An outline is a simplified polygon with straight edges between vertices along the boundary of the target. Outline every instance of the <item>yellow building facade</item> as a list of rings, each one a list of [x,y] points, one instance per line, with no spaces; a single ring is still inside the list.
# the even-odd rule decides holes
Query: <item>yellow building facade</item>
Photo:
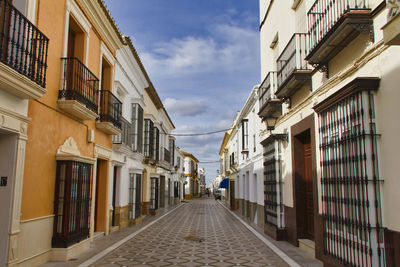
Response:
[[[115,62],[115,53],[123,44],[123,39],[102,1],[46,0],[36,2],[36,24],[50,39],[47,62],[47,92],[42,98],[29,101],[28,117],[29,115],[27,149],[23,182],[20,224],[20,231],[10,252],[14,255],[8,265],[35,266],[50,260],[61,261],[68,260],[89,247],[95,233],[109,234],[107,198],[108,200],[108,181],[110,174],[110,163],[112,144],[112,135],[120,132],[120,103],[113,93],[113,81]]]

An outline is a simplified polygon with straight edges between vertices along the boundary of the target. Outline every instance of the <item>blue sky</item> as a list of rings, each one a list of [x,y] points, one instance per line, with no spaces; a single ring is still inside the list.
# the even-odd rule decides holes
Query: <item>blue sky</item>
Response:
[[[241,109],[252,87],[260,82],[259,30],[259,0],[104,0],[122,33],[130,36],[156,89],[176,127],[175,133],[198,133],[214,131],[229,128],[237,111]],[[194,137],[177,137],[177,145],[186,151],[192,153],[201,161],[218,161],[219,157],[218,153],[224,133]],[[215,177],[219,164],[199,164],[206,169],[206,179],[209,180]]]

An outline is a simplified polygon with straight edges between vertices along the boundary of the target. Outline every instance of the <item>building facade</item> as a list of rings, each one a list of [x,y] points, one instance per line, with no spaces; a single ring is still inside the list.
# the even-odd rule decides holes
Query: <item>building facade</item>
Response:
[[[6,208],[1,210],[0,251],[0,266],[37,266],[48,261],[66,261],[87,250],[95,238],[139,222],[143,216],[156,212],[157,208],[179,203],[179,189],[175,197],[174,186],[176,181],[182,181],[183,170],[177,167],[178,176],[173,177],[176,147],[175,140],[170,134],[175,127],[150,80],[130,39],[121,34],[103,1],[81,0],[18,0],[10,1],[0,0],[1,27],[2,31],[0,55],[0,147],[6,152],[0,162],[0,189],[2,202]]]
[[[260,146],[260,135],[265,128],[258,116],[259,102],[258,87],[254,87],[251,92],[242,109],[238,112],[230,130],[229,129],[226,133],[220,149],[221,165],[221,173],[222,177],[229,179],[229,186],[225,191],[226,201],[229,206],[253,222],[260,226],[264,227],[264,206],[263,183],[263,165],[262,150]]]
[[[398,40],[399,32],[393,29],[399,25],[395,1],[391,1],[393,6],[390,10],[386,8],[386,1],[377,0],[345,1],[322,0],[284,1],[260,0],[261,79],[259,116],[265,123],[268,130],[263,132],[262,140],[264,164],[265,232],[278,240],[286,240],[296,246],[313,243],[315,247],[315,256],[327,266],[396,266],[399,262],[399,240],[400,220],[394,204],[400,201],[394,189],[400,186],[396,177],[395,151],[400,148],[395,141],[395,99],[399,99],[399,93],[395,89],[399,81],[397,75],[400,64],[396,57],[399,53]]]
[[[0,150],[3,154],[0,158],[0,197],[2,205],[0,213],[0,222],[1,226],[0,235],[0,266],[14,266],[20,259],[19,252],[23,244],[21,238],[23,236],[24,226],[19,217],[24,216],[21,211],[21,202],[25,172],[26,153],[27,143],[30,127],[29,103],[42,98],[48,91],[48,61],[49,37],[46,28],[36,22],[36,13],[38,9],[35,1],[18,0],[20,1],[0,1],[0,14],[1,19],[0,26],[2,33],[0,39],[1,46],[0,53]]]
[[[183,154],[184,158],[183,160],[184,166],[185,184],[184,182],[185,188],[184,186],[185,199],[191,199],[194,197],[198,197],[200,194],[200,186],[198,172],[198,162],[197,158],[190,153],[181,150],[182,155]]]

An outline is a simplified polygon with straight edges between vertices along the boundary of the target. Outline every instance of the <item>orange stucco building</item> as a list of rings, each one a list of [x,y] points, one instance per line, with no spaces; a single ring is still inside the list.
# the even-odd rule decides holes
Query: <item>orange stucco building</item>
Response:
[[[89,247],[95,232],[109,234],[108,213],[108,181],[111,171],[112,135],[120,133],[121,102],[113,95],[113,81],[116,50],[123,46],[123,39],[102,1],[82,0],[42,0],[33,1],[36,12],[35,24],[50,40],[48,48],[46,94],[41,98],[29,101],[28,116],[30,120],[28,124],[28,140],[26,145],[25,168],[22,192],[20,224],[20,231],[11,250],[14,257],[9,260],[9,265],[28,266],[38,265],[50,260],[67,260]]]

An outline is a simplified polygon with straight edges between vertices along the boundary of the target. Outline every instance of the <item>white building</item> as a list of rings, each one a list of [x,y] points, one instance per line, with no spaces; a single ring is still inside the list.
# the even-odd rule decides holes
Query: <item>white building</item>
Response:
[[[125,37],[126,45],[117,51],[116,57],[117,61],[116,65],[114,85],[118,99],[122,102],[122,133],[113,137],[113,143],[112,160],[113,164],[110,177],[113,177],[112,184],[109,188],[109,197],[111,220],[111,229],[115,231],[130,224],[135,224],[141,215],[142,190],[143,156],[143,117],[144,101],[143,99],[144,89],[149,86],[144,73],[143,73],[140,60],[129,38]]]
[[[263,227],[264,223],[263,168],[262,149],[260,145],[260,135],[265,128],[258,116],[259,104],[258,87],[254,87],[251,92],[242,109],[238,113],[229,131],[227,133],[221,146],[220,154],[223,161],[223,166],[221,166],[222,176],[229,179],[229,189],[227,189],[229,204],[232,209],[238,209],[241,214],[259,225]]]
[[[288,241],[294,245],[315,243],[315,256],[326,264],[338,266],[393,266],[399,261],[400,217],[397,206],[400,201],[397,156],[400,146],[396,138],[398,130],[397,103],[400,98],[399,84],[400,54],[399,42],[400,30],[399,7],[394,8],[389,15],[385,0],[347,0],[343,1],[325,0],[282,1],[260,0],[261,77],[259,114],[269,127],[261,139],[264,151],[265,213],[265,232],[274,238]]]
[[[181,151],[184,157],[183,161],[184,163],[184,174],[186,178],[185,183],[185,190],[184,188],[185,195],[185,199],[191,199],[194,197],[198,197],[200,192],[199,189],[198,165],[198,161],[196,157],[190,153],[189,153],[182,150]]]

